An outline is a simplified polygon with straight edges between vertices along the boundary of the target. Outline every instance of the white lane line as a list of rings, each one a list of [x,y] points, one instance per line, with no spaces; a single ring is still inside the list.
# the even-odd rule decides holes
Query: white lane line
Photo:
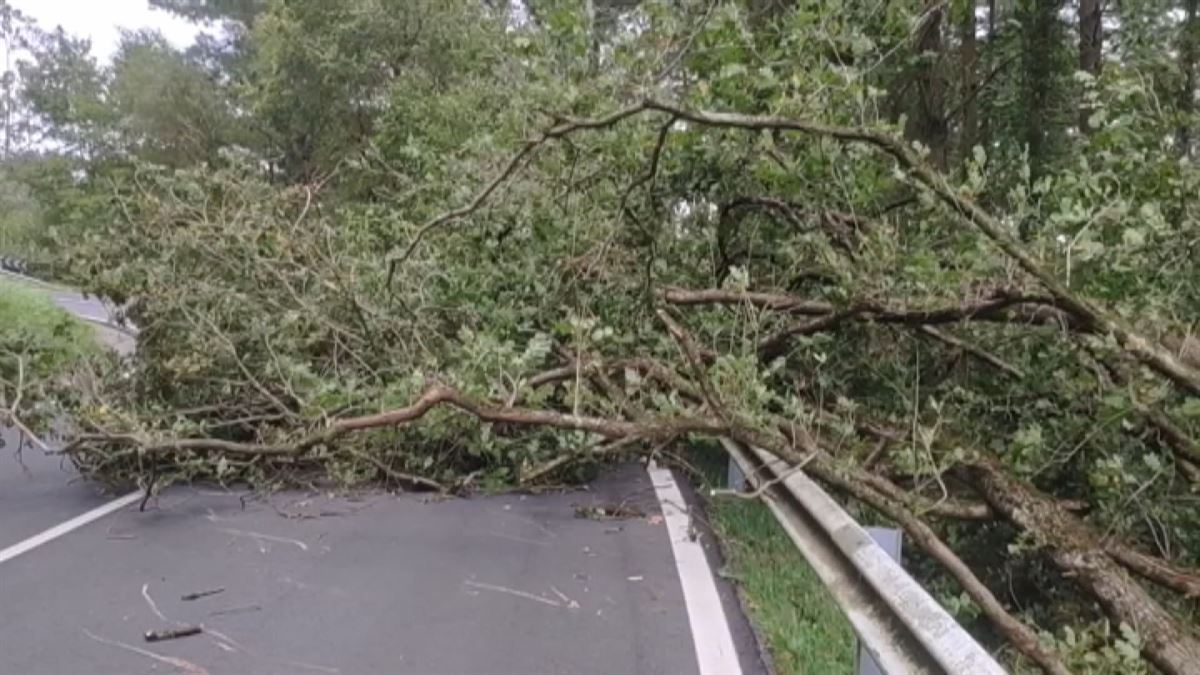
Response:
[[[102,505],[0,551],[0,564],[4,563],[105,516],[137,501],[144,495],[141,491],[136,491]]]
[[[693,537],[690,517],[686,511],[686,503],[669,469],[661,468],[651,461],[647,469],[661,507],[682,588],[693,639],[700,675],[741,675],[741,668],[727,619],[706,554],[698,539]]]

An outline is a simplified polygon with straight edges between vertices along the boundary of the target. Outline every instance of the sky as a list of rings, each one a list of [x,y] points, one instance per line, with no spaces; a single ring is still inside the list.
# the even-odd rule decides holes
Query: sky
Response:
[[[120,37],[119,29],[153,28],[159,30],[174,46],[183,47],[191,44],[200,27],[165,11],[150,8],[147,0],[9,0],[9,4],[32,18],[44,29],[51,30],[60,25],[70,34],[91,39],[94,54],[101,63],[108,62],[116,51]]]

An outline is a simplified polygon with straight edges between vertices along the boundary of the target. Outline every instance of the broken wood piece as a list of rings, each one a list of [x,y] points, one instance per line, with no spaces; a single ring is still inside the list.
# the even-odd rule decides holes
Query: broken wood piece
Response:
[[[644,518],[646,514],[639,508],[622,504],[616,505],[604,504],[585,506],[576,506],[575,511],[576,517],[597,520],[606,520],[640,518]]]
[[[181,601],[192,601],[224,592],[224,587],[190,593],[181,596]]]
[[[199,634],[203,632],[203,627],[196,625],[191,626],[186,626],[176,629],[169,629],[157,631],[147,631],[144,635],[145,642],[157,642],[182,638]]]

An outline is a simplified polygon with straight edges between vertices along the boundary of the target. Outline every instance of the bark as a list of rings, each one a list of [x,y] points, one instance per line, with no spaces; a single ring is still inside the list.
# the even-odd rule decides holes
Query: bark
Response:
[[[1181,593],[1188,599],[1200,598],[1200,578],[1195,571],[1174,565],[1157,557],[1146,554],[1126,545],[1118,543],[1109,543],[1105,549],[1112,558],[1130,570],[1149,580]]]
[[[1185,157],[1191,157],[1194,138],[1194,120],[1197,77],[1196,73],[1200,59],[1200,0],[1185,0],[1185,14],[1179,49],[1181,71],[1183,75],[1183,81],[1179,94],[1179,109],[1180,123],[1177,133],[1177,140],[1181,155]]]
[[[1035,182],[1047,173],[1050,156],[1050,111],[1054,97],[1053,91],[1055,78],[1053,59],[1056,38],[1055,31],[1060,0],[1031,0],[1024,27],[1024,43],[1022,47],[1022,64],[1023,80],[1021,90],[1024,103],[1022,110],[1024,125],[1024,142],[1028,150],[1031,180]]]
[[[939,325],[971,320],[1030,323],[1051,323],[1058,325],[1071,322],[1069,318],[1054,312],[1035,312],[1022,310],[1014,314],[1005,313],[1008,310],[1025,306],[1054,310],[1052,299],[1045,296],[1023,293],[1015,289],[998,288],[977,299],[968,299],[956,304],[928,307],[906,307],[898,304],[892,305],[870,300],[851,302],[849,306],[857,307],[859,318],[880,323],[907,325]],[[807,299],[783,293],[705,289],[664,288],[657,291],[657,296],[667,303],[680,306],[721,304],[730,305],[749,305],[782,313],[810,317],[824,317],[847,310],[847,306],[840,307],[824,301]]]
[[[681,119],[708,126],[754,130],[788,130],[873,146],[890,156],[920,184],[957,213],[969,224],[990,240],[1028,274],[1041,282],[1059,307],[1074,315],[1090,331],[1113,336],[1121,347],[1138,360],[1182,387],[1200,394],[1200,371],[1184,363],[1173,353],[1135,330],[1115,313],[1071,291],[1011,234],[1010,228],[970,199],[949,188],[940,174],[927,166],[901,142],[890,136],[867,129],[826,125],[786,118],[688,110],[654,101],[647,101],[592,122],[593,127],[603,121],[628,117],[628,110],[651,109],[674,114]]]
[[[998,17],[996,0],[987,0],[986,35],[985,51],[991,52],[995,44],[997,19]],[[992,122],[991,116],[986,109],[981,117],[979,133],[980,144],[991,154]]]
[[[994,459],[981,458],[969,470],[981,493],[996,512],[1031,534],[1048,552],[1052,561],[1065,575],[1073,579],[1099,601],[1113,620],[1126,623],[1137,630],[1143,641],[1143,655],[1167,675],[1195,674],[1200,672],[1200,643],[1188,626],[1175,619],[1113,560],[1100,539],[1090,527],[1057,504],[1053,499],[1009,475]]]
[[[520,427],[541,427],[588,432],[613,441],[632,439],[659,442],[684,435],[728,436],[742,443],[763,448],[792,463],[803,461],[806,457],[798,451],[795,439],[785,442],[778,434],[762,432],[750,426],[693,416],[675,416],[668,418],[647,418],[634,421],[584,415],[509,405],[478,399],[447,385],[434,383],[410,405],[376,414],[334,420],[327,427],[312,432],[291,443],[266,444],[237,442],[211,438],[181,438],[151,439],[132,434],[81,434],[61,449],[60,454],[73,456],[90,449],[108,446],[134,447],[147,454],[192,453],[220,453],[232,456],[278,458],[284,460],[294,460],[319,447],[330,447],[347,435],[367,430],[405,426],[421,419],[432,410],[439,407],[450,407],[470,415],[487,424],[501,424]]]
[[[1110,389],[1127,391],[1131,396],[1131,403],[1144,422],[1172,452],[1177,466],[1187,479],[1193,482],[1200,482],[1191,470],[1191,463],[1200,461],[1200,445],[1193,439],[1164,412],[1142,401],[1134,394],[1130,384],[1132,377],[1126,364],[1119,359],[1105,360],[1094,345],[1084,342],[1084,353],[1091,356],[1095,363],[1093,368],[1101,385]]]
[[[1079,0],[1078,9],[1078,45],[1079,69],[1096,77],[1100,75],[1102,64],[1103,33],[1102,18],[1103,6],[1101,0]],[[1079,128],[1083,134],[1089,134],[1091,130],[1088,120],[1092,113],[1091,106],[1081,99],[1079,107]]]
[[[959,53],[961,90],[963,99],[959,140],[959,155],[965,159],[971,157],[975,146],[979,142],[980,132],[978,109],[978,89],[981,85],[978,80],[977,71],[979,57],[976,36],[976,26],[975,0],[971,0],[967,5],[960,24],[960,48]]]
[[[929,162],[939,169],[945,169],[948,163],[949,128],[945,113],[946,78],[942,70],[944,9],[945,3],[940,0],[928,0],[924,12],[924,22],[919,33],[917,48],[921,61],[915,74],[918,107],[909,125],[909,135],[925,144],[930,150]]]
[[[770,360],[784,354],[792,338],[833,329],[848,321],[855,321],[914,326],[918,332],[963,352],[1018,379],[1023,376],[1021,371],[987,351],[937,329],[935,325],[955,323],[963,321],[986,321],[1027,325],[1069,326],[1078,323],[1054,307],[1051,299],[1000,288],[982,299],[966,301],[960,304],[925,308],[911,308],[887,305],[871,301],[861,301],[840,309],[829,303],[772,292],[743,292],[720,289],[695,290],[668,288],[657,291],[657,296],[665,302],[679,306],[712,304],[747,305],[787,314],[814,317],[787,326],[761,340],[758,349],[761,359]]]

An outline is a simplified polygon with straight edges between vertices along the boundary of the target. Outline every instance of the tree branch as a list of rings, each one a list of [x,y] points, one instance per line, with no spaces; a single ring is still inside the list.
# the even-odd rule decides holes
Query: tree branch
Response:
[[[1136,627],[1143,640],[1142,650],[1146,657],[1166,674],[1179,675],[1194,673],[1196,664],[1200,662],[1200,644],[1189,628],[1176,619],[1119,567],[1090,527],[1034,488],[1012,477],[993,459],[982,455],[969,467],[978,488],[990,505],[1000,514],[1032,535],[1036,541],[1048,549],[1052,560],[1063,573],[1070,576],[1101,602],[1113,619]]]
[[[1043,285],[1059,306],[1079,318],[1095,333],[1112,335],[1121,347],[1147,366],[1191,392],[1200,394],[1200,371],[1186,364],[1168,349],[1138,332],[1122,318],[1100,305],[1071,291],[1013,236],[1010,228],[968,198],[948,186],[944,177],[929,167],[901,140],[871,129],[830,125],[781,117],[690,110],[658,101],[649,100],[625,110],[633,114],[645,110],[665,112],[696,124],[753,131],[791,131],[869,145],[892,157],[918,184],[925,188]]]

